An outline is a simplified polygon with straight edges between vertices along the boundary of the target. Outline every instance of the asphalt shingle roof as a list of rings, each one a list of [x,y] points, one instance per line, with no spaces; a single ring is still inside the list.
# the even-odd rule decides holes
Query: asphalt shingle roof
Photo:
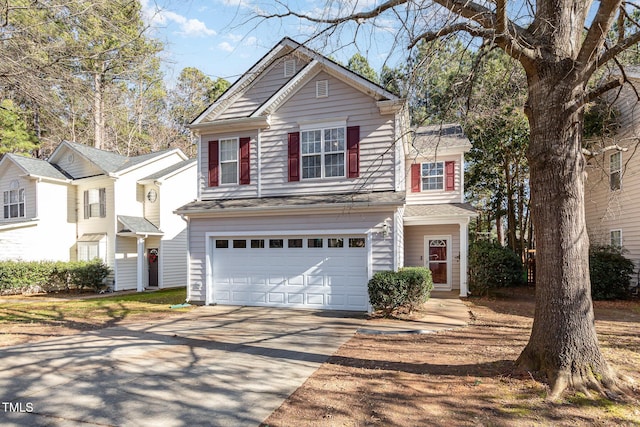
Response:
[[[319,208],[364,207],[368,206],[393,205],[398,206],[404,204],[405,198],[405,192],[387,191],[383,192],[336,194],[308,195],[236,199],[194,201],[178,209],[180,213],[216,212],[221,213],[229,211],[276,209],[315,207]]]
[[[80,153],[102,170],[107,173],[115,173],[133,166],[172,150],[172,149],[131,157],[124,156],[117,153],[101,150],[87,145],[71,142],[67,142],[71,147]]]
[[[183,161],[159,171],[144,178],[139,181],[152,180],[156,180],[164,177],[188,165],[188,164],[195,163],[198,159],[190,159]]]
[[[149,221],[142,217],[128,216],[118,215],[118,221],[122,224],[122,228],[117,232],[128,232],[138,234],[163,234],[158,228]]]
[[[10,153],[6,154],[6,155],[29,174],[35,176],[60,180],[66,180],[70,178],[54,166],[46,161],[42,160],[18,155]]]
[[[447,203],[445,204],[432,204],[406,205],[404,213],[404,218],[417,217],[440,217],[444,216],[448,217],[467,216],[477,216],[477,211],[468,203]]]
[[[461,147],[462,148],[470,148],[471,144],[467,137],[465,136],[461,126],[455,123],[450,124],[442,124],[423,126],[415,129],[412,144],[413,148],[419,151],[430,151]]]

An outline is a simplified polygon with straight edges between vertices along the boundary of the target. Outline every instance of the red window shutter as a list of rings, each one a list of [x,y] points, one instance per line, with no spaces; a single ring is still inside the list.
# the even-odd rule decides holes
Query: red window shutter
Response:
[[[446,161],[445,164],[445,183],[446,181],[445,190],[448,191],[455,191],[455,161]]]
[[[418,164],[412,164],[411,167],[411,191],[414,192],[420,192],[421,190],[421,164],[417,163]]]
[[[288,133],[288,180],[291,182],[300,180],[300,134],[297,132],[293,133]]]
[[[208,159],[209,162],[208,167],[209,179],[208,179],[210,187],[215,187],[219,185],[219,143],[216,139],[216,141],[209,141],[208,154],[209,158]]]
[[[240,185],[250,185],[250,137],[239,138],[240,169]]]
[[[347,144],[348,166],[348,178],[359,178],[359,145],[360,137],[359,126],[353,126],[347,128]]]

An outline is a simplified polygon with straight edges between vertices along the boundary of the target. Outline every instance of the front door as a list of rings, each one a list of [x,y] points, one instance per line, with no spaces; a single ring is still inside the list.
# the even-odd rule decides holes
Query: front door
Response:
[[[153,248],[148,250],[147,258],[148,260],[149,270],[149,274],[148,287],[158,287],[158,258],[159,254],[157,248]]]
[[[451,236],[425,236],[425,266],[429,268],[431,272],[435,290],[451,290]]]

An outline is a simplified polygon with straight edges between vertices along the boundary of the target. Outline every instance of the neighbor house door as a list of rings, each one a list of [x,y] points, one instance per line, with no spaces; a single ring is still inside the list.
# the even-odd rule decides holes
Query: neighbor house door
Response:
[[[425,264],[431,271],[435,290],[451,290],[451,236],[425,236]]]
[[[149,274],[148,287],[158,287],[158,263],[159,253],[157,248],[148,249],[147,257],[149,266]]]

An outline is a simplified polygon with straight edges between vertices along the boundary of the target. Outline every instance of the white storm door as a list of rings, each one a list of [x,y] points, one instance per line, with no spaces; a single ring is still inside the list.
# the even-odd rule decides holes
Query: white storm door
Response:
[[[432,277],[434,286],[434,290],[451,290],[452,281],[451,250],[451,236],[425,236],[424,242],[425,254],[424,258],[425,262],[425,266],[431,270]]]

